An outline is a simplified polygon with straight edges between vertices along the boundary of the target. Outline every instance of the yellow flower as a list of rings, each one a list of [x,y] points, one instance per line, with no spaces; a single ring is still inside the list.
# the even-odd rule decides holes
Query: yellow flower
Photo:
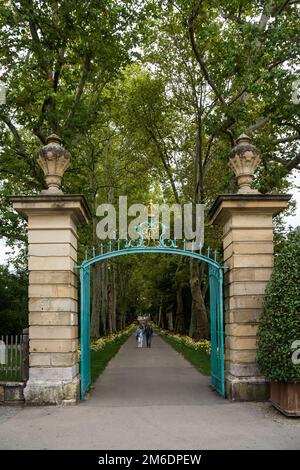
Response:
[[[159,329],[159,334],[164,335],[172,338],[176,341],[196,350],[201,350],[206,351],[209,355],[210,353],[210,347],[211,349],[210,341],[205,339],[196,341],[192,338],[186,335],[181,335],[177,333],[173,333],[163,329]]]

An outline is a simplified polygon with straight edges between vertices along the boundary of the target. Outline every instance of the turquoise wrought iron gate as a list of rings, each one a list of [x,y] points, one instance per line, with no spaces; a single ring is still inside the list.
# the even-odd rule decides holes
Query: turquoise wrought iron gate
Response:
[[[80,322],[80,332],[81,330],[80,338],[81,342],[80,346],[81,350],[81,362],[80,366],[81,378],[81,397],[84,398],[85,393],[91,383],[91,368],[90,345],[90,265],[81,268],[80,271],[81,303]]]
[[[223,297],[222,293],[223,281],[223,274],[222,267],[217,267],[213,265],[209,265],[210,300],[210,321],[211,343],[211,384],[223,397],[225,394],[224,371],[224,332],[223,309]]]
[[[80,326],[81,332],[81,397],[83,399],[87,390],[91,383],[90,334],[90,266],[96,263],[113,257],[131,254],[160,253],[166,253],[191,257],[207,263],[209,267],[210,299],[211,350],[211,384],[217,391],[220,395],[225,396],[224,377],[224,337],[223,314],[223,266],[217,262],[215,253],[213,259],[210,255],[212,251],[208,248],[205,256],[200,246],[200,252],[186,249],[186,241],[182,242],[182,248],[179,247],[180,242],[176,240],[168,240],[167,244],[165,240],[160,240],[158,246],[146,246],[143,239],[133,246],[133,240],[125,241],[119,240],[113,243],[109,242],[106,248],[101,244],[99,248],[100,253],[97,255],[96,248],[93,248],[93,255],[90,259],[86,259],[80,267],[81,297],[81,322]],[[124,241],[125,245],[122,249],[121,243]]]

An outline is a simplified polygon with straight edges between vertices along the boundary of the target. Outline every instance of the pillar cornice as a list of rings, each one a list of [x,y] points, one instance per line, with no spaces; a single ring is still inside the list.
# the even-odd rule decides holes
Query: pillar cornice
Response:
[[[277,215],[288,206],[288,203],[292,196],[288,194],[253,194],[227,194],[219,195],[215,200],[208,214],[209,220],[214,224],[223,225],[233,212],[262,213],[270,213],[274,216]]]
[[[65,212],[71,212],[76,224],[81,225],[89,224],[93,218],[87,202],[83,195],[38,195],[36,196],[11,196],[9,200],[13,203],[13,208],[26,219],[31,215],[40,214],[43,212],[51,213],[59,211],[60,213]]]

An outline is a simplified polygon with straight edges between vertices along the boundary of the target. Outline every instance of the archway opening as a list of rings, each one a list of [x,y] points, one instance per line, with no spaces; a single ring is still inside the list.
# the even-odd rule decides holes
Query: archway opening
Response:
[[[224,373],[224,332],[223,309],[223,266],[217,261],[216,256],[211,257],[209,248],[205,255],[200,251],[187,250],[184,245],[181,249],[176,243],[171,246],[153,246],[149,247],[133,246],[122,247],[118,241],[113,249],[110,243],[106,252],[102,247],[99,254],[93,253],[94,256],[86,260],[79,266],[80,270],[81,296],[80,304],[81,308],[80,325],[81,365],[81,398],[83,399],[91,383],[91,360],[90,351],[91,329],[91,268],[101,262],[128,255],[155,254],[166,255],[180,255],[184,257],[192,258],[205,264],[208,268],[209,290],[209,303],[210,337],[211,344],[210,351],[211,377],[211,385],[220,395],[225,396]]]

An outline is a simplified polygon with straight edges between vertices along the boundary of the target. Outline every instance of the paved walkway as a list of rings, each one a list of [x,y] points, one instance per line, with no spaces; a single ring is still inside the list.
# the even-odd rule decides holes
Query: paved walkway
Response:
[[[210,389],[208,377],[203,376],[170,347],[159,338],[154,336],[152,349],[136,349],[135,337],[131,337],[112,361],[98,380],[88,400],[75,407],[0,407],[0,449],[257,449],[300,449],[300,420],[283,417],[268,404],[244,403],[232,403],[222,398]]]

